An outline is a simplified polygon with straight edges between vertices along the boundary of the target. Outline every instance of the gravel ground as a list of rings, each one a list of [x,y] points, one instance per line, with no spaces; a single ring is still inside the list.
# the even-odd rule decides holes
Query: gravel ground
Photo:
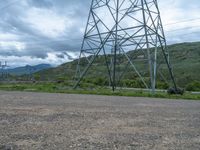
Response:
[[[151,149],[162,150],[200,150],[200,101],[168,100],[158,99],[102,96],[80,95],[55,94],[39,93],[11,92],[4,92],[0,91],[0,149],[10,150],[21,149],[27,150],[31,149],[35,150],[62,150],[67,149],[84,150],[116,149],[123,150],[147,150]]]

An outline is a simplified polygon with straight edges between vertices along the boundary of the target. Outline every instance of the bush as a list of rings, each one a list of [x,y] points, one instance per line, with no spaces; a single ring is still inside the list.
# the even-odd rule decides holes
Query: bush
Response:
[[[168,89],[169,87],[169,85],[165,82],[158,81],[156,86],[157,86],[158,89]]]
[[[34,77],[34,78],[36,81],[40,81],[41,80],[41,76],[39,74],[35,74]]]
[[[176,88],[169,88],[168,90],[168,94],[172,95],[176,94],[183,95],[184,94],[184,90],[179,88],[175,89]]]
[[[89,78],[84,78],[82,82],[84,83],[91,84],[98,86],[108,86],[109,85],[109,81],[105,78],[101,77],[91,78],[93,77]]]
[[[68,79],[68,78],[63,76],[59,76],[58,78],[57,76],[56,82],[60,84],[60,83],[64,83],[69,80]]]
[[[95,78],[93,81],[94,84],[96,85],[103,86],[107,86],[108,85],[108,81],[104,78],[98,77],[100,78]]]
[[[87,83],[83,82],[81,83],[80,83],[79,87],[83,89],[89,89],[87,88],[91,89],[95,88],[95,85],[91,83]]]
[[[132,80],[126,79],[128,80],[123,80],[122,83],[123,81],[123,86],[131,88],[145,88],[144,84],[142,83],[143,82],[138,79]]]
[[[190,83],[186,86],[186,90],[189,91],[200,91],[200,82],[198,81],[194,81]]]

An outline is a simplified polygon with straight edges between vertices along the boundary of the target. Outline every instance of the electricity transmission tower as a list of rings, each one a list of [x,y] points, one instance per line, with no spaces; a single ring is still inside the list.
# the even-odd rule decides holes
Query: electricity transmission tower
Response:
[[[28,77],[29,82],[30,81],[34,81],[34,76],[33,75],[36,69],[34,66],[31,66],[27,65],[26,68],[28,75],[27,73]]]
[[[76,77],[77,81],[74,87],[76,88],[80,83],[94,63],[99,57],[97,56],[103,56],[109,80],[113,90],[114,91],[120,82],[125,73],[132,68],[135,74],[140,80],[144,87],[150,89],[155,92],[157,76],[159,74],[161,66],[164,64],[174,85],[175,89],[177,89],[176,85],[169,60],[168,50],[166,48],[166,42],[159,10],[157,0],[92,0],[92,2],[82,45],[76,73]],[[120,64],[126,61],[126,64]]]
[[[1,80],[5,81],[4,80],[8,77],[8,74],[6,70],[8,66],[7,63],[7,61],[5,61],[4,65],[1,61],[0,63],[1,73]]]

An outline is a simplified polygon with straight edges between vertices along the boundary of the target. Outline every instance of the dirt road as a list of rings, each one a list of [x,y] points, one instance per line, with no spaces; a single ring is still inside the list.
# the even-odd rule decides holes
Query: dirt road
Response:
[[[47,150],[82,149],[91,150],[105,149],[134,150],[147,150],[151,149],[164,150],[200,150],[200,101],[169,100],[157,99],[121,97],[96,96],[86,95],[49,94],[43,93],[1,92],[0,93],[0,149],[14,150],[19,149],[30,150],[28,149]]]

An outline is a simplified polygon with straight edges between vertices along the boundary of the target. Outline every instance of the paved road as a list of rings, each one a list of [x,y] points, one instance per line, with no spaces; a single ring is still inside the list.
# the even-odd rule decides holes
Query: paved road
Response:
[[[0,92],[0,149],[22,149],[27,150],[31,149],[44,150],[61,150],[65,149],[90,150],[107,149],[132,150],[136,149],[143,150],[155,149],[160,150],[200,150],[200,101],[168,100],[159,99],[137,98],[99,96],[83,95],[52,94],[12,92]]]

